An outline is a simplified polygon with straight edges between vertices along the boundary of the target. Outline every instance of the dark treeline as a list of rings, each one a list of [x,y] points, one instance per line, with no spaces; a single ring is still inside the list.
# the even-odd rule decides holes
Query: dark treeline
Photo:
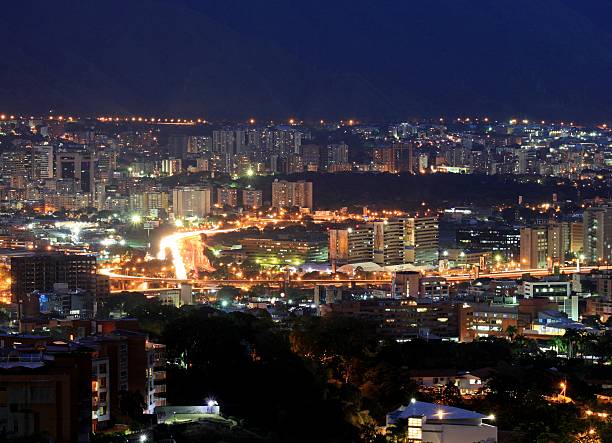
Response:
[[[384,424],[385,414],[409,402],[412,397],[472,409],[486,414],[495,413],[499,429],[513,433],[511,442],[569,442],[587,426],[576,405],[550,404],[544,397],[558,393],[560,379],[569,383],[571,397],[587,405],[594,401],[594,392],[582,379],[606,368],[603,364],[586,364],[583,359],[562,360],[554,352],[542,353],[532,341],[520,336],[463,343],[418,340],[402,343],[380,341],[372,324],[344,317],[297,317],[284,324],[274,323],[264,310],[256,316],[240,312],[226,313],[207,307],[185,307],[178,309],[163,306],[157,301],[118,295],[114,306],[103,307],[114,310],[120,308],[140,320],[142,327],[168,346],[168,402],[177,405],[203,404],[208,398],[215,398],[221,406],[223,414],[237,421],[238,427],[229,432],[203,432],[201,436],[191,427],[188,438],[181,439],[183,429],[177,428],[171,431],[178,442],[231,441],[299,442],[304,441],[339,442],[375,442],[384,440],[375,427]],[[462,397],[455,386],[448,386],[438,393],[423,394],[409,376],[410,369],[431,369],[466,370],[488,368],[492,376],[487,381],[490,388],[481,398],[468,400]],[[583,339],[585,353],[589,341],[608,350],[602,354],[602,362],[611,360],[609,336],[597,339],[590,337],[567,337],[577,343]],[[612,430],[600,428],[600,437]]]
[[[559,201],[571,200],[575,202],[583,198],[590,198],[596,195],[607,196],[608,190],[587,189],[581,191],[581,195],[567,183],[549,179],[539,184],[533,177],[529,180],[514,176],[463,174],[442,174],[420,175],[377,173],[347,173],[325,174],[310,173],[292,175],[281,177],[258,177],[254,179],[243,179],[255,187],[264,190],[264,199],[270,200],[271,183],[275,178],[291,180],[308,180],[313,182],[314,190],[314,203],[317,208],[326,209],[336,208],[340,205],[349,207],[364,206],[386,209],[423,210],[422,202],[431,208],[467,205],[477,202],[480,206],[487,206],[516,203],[519,195],[523,196],[525,202],[542,202],[543,195],[552,199],[552,194],[557,193]]]

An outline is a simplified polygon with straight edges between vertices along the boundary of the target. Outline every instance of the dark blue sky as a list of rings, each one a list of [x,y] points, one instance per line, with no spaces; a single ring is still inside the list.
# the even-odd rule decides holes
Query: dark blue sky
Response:
[[[0,32],[4,48],[0,63],[0,109],[12,112],[41,112],[53,108],[65,113],[122,113],[178,114],[216,119],[228,118],[269,117],[396,119],[423,116],[487,115],[501,117],[565,118],[586,121],[610,120],[612,113],[612,30],[608,23],[612,8],[608,1],[532,0],[323,1],[237,0],[106,0],[102,2],[24,0],[1,5]]]

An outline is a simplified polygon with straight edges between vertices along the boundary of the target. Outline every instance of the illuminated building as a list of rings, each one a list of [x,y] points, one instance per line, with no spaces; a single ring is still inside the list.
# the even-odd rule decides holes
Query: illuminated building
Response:
[[[461,306],[459,313],[459,323],[460,333],[459,340],[462,342],[470,342],[480,337],[506,337],[507,328],[510,326],[519,328],[519,307],[487,303],[474,303],[470,302]]]
[[[413,145],[410,143],[397,143],[387,147],[377,147],[372,150],[372,160],[376,169],[381,172],[387,172],[396,173],[407,172],[414,173],[414,164]]]
[[[546,268],[548,264],[547,256],[548,252],[548,242],[547,229],[544,227],[527,227],[520,230],[520,262],[521,268],[525,269]]]
[[[212,152],[233,155],[241,153],[245,150],[247,143],[247,134],[244,130],[238,129],[234,130],[232,129],[227,129],[223,130],[217,130],[213,131],[212,140]]]
[[[374,222],[370,224],[372,227],[374,236],[373,241],[373,261],[382,266],[396,265],[404,263],[405,224],[403,220],[390,220],[386,221]]]
[[[210,152],[212,151],[212,138],[209,136],[190,136],[188,140],[187,152],[193,154],[198,154]]]
[[[217,205],[222,207],[227,206],[234,208],[238,206],[238,191],[236,188],[226,187],[217,188],[217,201],[216,199]]]
[[[570,250],[571,237],[570,224],[566,222],[552,222],[547,225],[547,255],[553,263],[562,263],[565,261],[566,255]]]
[[[25,150],[11,150],[0,153],[0,174],[3,178],[10,179],[14,184],[19,178],[23,182],[26,178],[31,177],[32,159],[28,152]],[[22,184],[20,188],[24,187]]]
[[[32,178],[35,180],[54,178],[54,149],[52,145],[32,146]]]
[[[309,240],[280,240],[268,238],[245,238],[240,240],[243,249],[248,259],[262,266],[281,266],[288,265],[299,266],[308,262],[326,262],[328,255],[327,245],[325,241]]]
[[[256,209],[262,207],[263,194],[261,190],[248,189],[244,189],[242,192],[242,206],[245,208],[249,208]]]
[[[276,180],[272,184],[272,207],[277,208],[292,208],[296,207],[301,208],[307,208],[312,210],[313,206],[313,186],[312,182],[301,181],[291,182],[284,180]]]
[[[509,259],[518,259],[520,251],[520,233],[519,229],[507,226],[501,226],[490,224],[482,224],[474,226],[462,226],[456,230],[456,242],[462,249],[473,250],[481,250],[497,252]]]
[[[319,170],[321,163],[321,146],[313,144],[302,144],[300,149],[304,165],[308,166],[313,165],[315,170]]]
[[[327,170],[331,172],[340,170],[349,166],[349,148],[347,144],[343,143],[337,144],[331,144],[326,147],[326,166]]]
[[[418,266],[427,265],[437,265],[438,261],[439,247],[439,222],[437,217],[433,216],[427,216],[423,217],[415,217],[405,219],[404,243],[404,263],[410,263]]]
[[[407,437],[406,442],[415,443],[433,442],[438,443],[463,443],[470,442],[497,443],[497,427],[483,422],[494,418],[479,413],[447,405],[422,402],[416,400],[387,414],[386,419],[387,426],[394,425],[398,426],[401,422],[405,422]]]
[[[55,175],[58,180],[65,179],[72,179],[79,190],[85,193],[93,192],[95,183],[95,163],[90,152],[82,150],[73,150],[61,149],[56,154],[56,173]]]
[[[79,289],[69,290],[67,283],[55,283],[52,292],[46,292],[34,293],[38,296],[40,308],[40,312],[46,314],[53,314],[68,318],[85,319],[93,318],[94,314],[94,302],[92,293]]]
[[[160,210],[168,211],[169,207],[169,196],[167,192],[157,191],[147,191],[137,194],[131,194],[129,198],[130,202],[130,210],[144,215],[154,215],[154,213]]]
[[[585,209],[583,216],[583,253],[587,262],[593,264],[604,262],[612,263],[612,208],[607,206],[592,208]]]
[[[117,168],[118,153],[116,151],[109,148],[104,148],[98,150],[96,154],[97,166],[97,176],[104,181],[110,180]]]
[[[379,334],[390,339],[403,340],[417,337],[428,338],[438,338],[459,339],[459,310],[461,305],[450,302],[441,302],[433,303],[429,301],[421,303],[413,299],[401,298],[377,298],[365,300],[343,300],[321,305],[320,310],[321,316],[336,315],[351,317],[371,322],[377,325]]]
[[[173,198],[173,212],[175,218],[197,217],[202,218],[210,214],[212,206],[212,189],[208,188],[194,187],[181,187],[179,188],[174,188],[172,192]]]
[[[527,281],[523,282],[523,294],[526,299],[535,298],[542,298],[558,305],[558,311],[567,314],[568,318],[578,322],[578,296],[571,296],[571,283],[568,281],[561,281],[554,277],[544,278],[537,281]]]
[[[391,292],[393,296],[400,297],[410,297],[415,298],[419,297],[421,273],[416,271],[403,271],[399,272],[394,272],[392,280],[392,288]]]
[[[181,173],[182,169],[182,158],[171,158],[162,160],[161,165],[161,174],[169,176],[175,175]]]
[[[372,262],[374,257],[373,243],[374,241],[374,232],[371,226],[367,225],[359,225],[353,228],[339,229],[331,229],[328,231],[329,241],[329,261],[334,265],[339,265],[357,263]]]
[[[583,228],[583,222],[572,222],[569,224],[570,234],[570,252],[574,254],[578,254],[583,251],[583,243],[584,239]]]
[[[66,341],[56,339],[51,342],[49,337],[42,337],[14,335],[0,337],[0,409],[0,429],[4,430],[6,437],[22,439],[27,442],[36,435],[43,433],[52,441],[64,443],[75,443],[89,440],[92,429],[92,369],[91,351],[74,345]]]
[[[96,257],[94,255],[82,254],[47,253],[25,253],[18,255],[10,256],[11,276],[11,289],[13,302],[19,302],[22,297],[35,291],[47,292],[52,291],[55,283],[65,283],[70,290],[80,289],[97,295]]]
[[[57,211],[61,210],[74,211],[86,208],[91,206],[89,195],[78,193],[74,194],[56,193],[49,193],[44,196],[45,211]]]

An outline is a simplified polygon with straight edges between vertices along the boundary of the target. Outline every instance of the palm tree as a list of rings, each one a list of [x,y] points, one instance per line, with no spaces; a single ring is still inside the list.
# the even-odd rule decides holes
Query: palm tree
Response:
[[[513,341],[518,331],[517,327],[513,325],[509,325],[506,329],[506,334],[510,341]]]
[[[559,336],[555,337],[551,340],[551,346],[555,349],[557,353],[566,352],[567,352],[567,347],[565,342],[562,337]]]

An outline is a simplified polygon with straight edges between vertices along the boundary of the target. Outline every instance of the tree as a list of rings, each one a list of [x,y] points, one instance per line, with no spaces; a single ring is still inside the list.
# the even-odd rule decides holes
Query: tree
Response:
[[[454,406],[458,406],[462,405],[462,398],[460,390],[458,386],[451,382],[448,382],[442,389],[441,394],[439,400],[444,404]]]
[[[121,391],[119,394],[119,407],[121,414],[133,420],[138,422],[142,421],[143,415],[143,410],[146,406],[143,396],[139,391]]]
[[[512,341],[513,341],[518,332],[518,331],[517,327],[513,325],[509,325],[506,329],[506,336]]]

